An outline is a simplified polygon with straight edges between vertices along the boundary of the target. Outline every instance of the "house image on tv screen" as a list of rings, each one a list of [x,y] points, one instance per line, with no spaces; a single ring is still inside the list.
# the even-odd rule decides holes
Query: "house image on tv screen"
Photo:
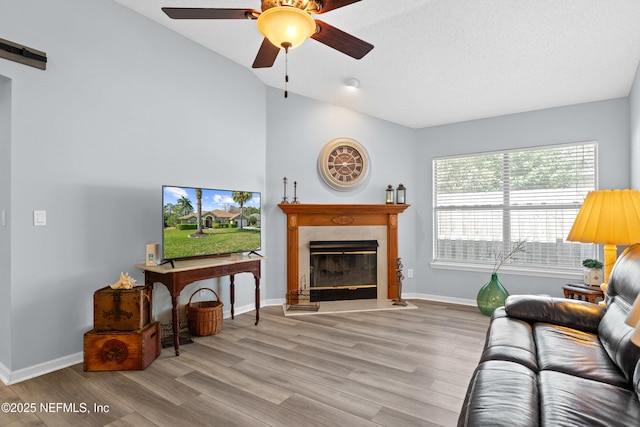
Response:
[[[163,186],[163,260],[243,252],[251,252],[260,249],[261,239],[260,193],[190,187]]]
[[[216,210],[208,212],[202,212],[202,220],[204,228],[213,228],[217,225],[228,225],[230,224],[237,227],[258,226],[259,228],[259,216],[256,218],[255,214],[248,217],[241,212],[228,212],[216,209]],[[184,224],[197,224],[197,214],[188,214],[190,215],[183,216],[179,218],[180,222]]]

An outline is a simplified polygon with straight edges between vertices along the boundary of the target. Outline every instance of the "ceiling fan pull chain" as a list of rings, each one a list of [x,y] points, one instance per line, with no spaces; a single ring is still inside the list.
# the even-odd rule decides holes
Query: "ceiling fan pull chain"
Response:
[[[288,52],[286,52],[285,55],[285,86],[284,97],[287,98],[288,96],[288,92],[287,87],[289,79],[288,72]]]
[[[288,73],[288,52],[289,48],[291,45],[291,43],[285,42],[281,44],[285,50],[285,86],[284,97],[287,98],[288,96],[288,90],[287,90],[289,78]]]

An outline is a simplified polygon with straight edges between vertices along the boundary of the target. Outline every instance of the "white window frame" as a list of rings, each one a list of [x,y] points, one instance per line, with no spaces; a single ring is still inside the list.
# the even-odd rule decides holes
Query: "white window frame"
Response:
[[[578,190],[586,196],[586,192],[597,189],[598,176],[598,141],[584,141],[571,143],[486,152],[434,158],[432,163],[433,183],[433,259],[430,265],[434,268],[484,272],[493,270],[494,265],[493,258],[488,262],[484,253],[485,260],[475,259],[450,259],[438,256],[438,212],[478,212],[484,210],[501,210],[503,214],[502,219],[503,234],[502,238],[503,242],[513,241],[509,217],[511,212],[522,210],[543,209],[549,211],[575,210],[576,215],[582,203],[583,197],[577,202],[566,204],[543,204],[525,207],[519,206],[509,206],[509,180],[505,175],[503,182],[504,202],[495,204],[443,206],[438,206],[436,162],[464,158],[494,155],[508,155],[512,153],[559,149],[573,147],[593,147],[593,188],[586,190],[582,189]],[[545,265],[537,266],[517,264],[517,255],[514,262],[505,265],[499,270],[514,274],[573,279],[581,277],[582,265],[576,265],[571,267]],[[596,258],[597,246],[592,244],[574,243],[579,246],[580,258]],[[561,236],[565,244],[566,235]],[[508,174],[509,169],[502,169]],[[463,238],[455,241],[466,240]],[[508,232],[508,237],[504,237]],[[574,217],[571,221],[572,225]]]

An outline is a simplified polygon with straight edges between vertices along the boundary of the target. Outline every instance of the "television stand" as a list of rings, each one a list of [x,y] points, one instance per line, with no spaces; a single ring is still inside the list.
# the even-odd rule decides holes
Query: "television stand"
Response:
[[[255,303],[256,315],[255,326],[259,321],[260,294],[261,260],[266,257],[253,258],[243,255],[234,255],[229,257],[183,260],[172,262],[172,267],[164,266],[148,266],[144,264],[138,264],[134,266],[144,271],[145,279],[145,285],[152,285],[157,282],[166,286],[170,294],[172,303],[172,317],[175,354],[179,356],[179,297],[182,290],[188,285],[197,281],[221,277],[230,276],[230,290],[231,318],[234,319],[235,285],[235,275],[241,273],[252,273],[255,280]]]
[[[247,255],[249,258],[253,254],[259,257],[262,257],[262,255],[261,255],[255,251],[251,250],[253,251],[250,251]]]

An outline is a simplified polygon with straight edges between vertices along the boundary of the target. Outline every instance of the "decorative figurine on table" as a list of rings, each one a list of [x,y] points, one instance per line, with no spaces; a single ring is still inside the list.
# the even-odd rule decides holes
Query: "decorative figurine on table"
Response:
[[[131,289],[135,286],[136,282],[136,280],[127,273],[125,273],[121,272],[119,280],[113,284],[109,285],[113,289]]]
[[[396,277],[398,289],[398,298],[393,300],[394,301],[393,305],[407,306],[407,302],[402,299],[402,281],[404,278],[402,271],[403,266],[401,260],[401,258],[397,258],[396,263]]]

